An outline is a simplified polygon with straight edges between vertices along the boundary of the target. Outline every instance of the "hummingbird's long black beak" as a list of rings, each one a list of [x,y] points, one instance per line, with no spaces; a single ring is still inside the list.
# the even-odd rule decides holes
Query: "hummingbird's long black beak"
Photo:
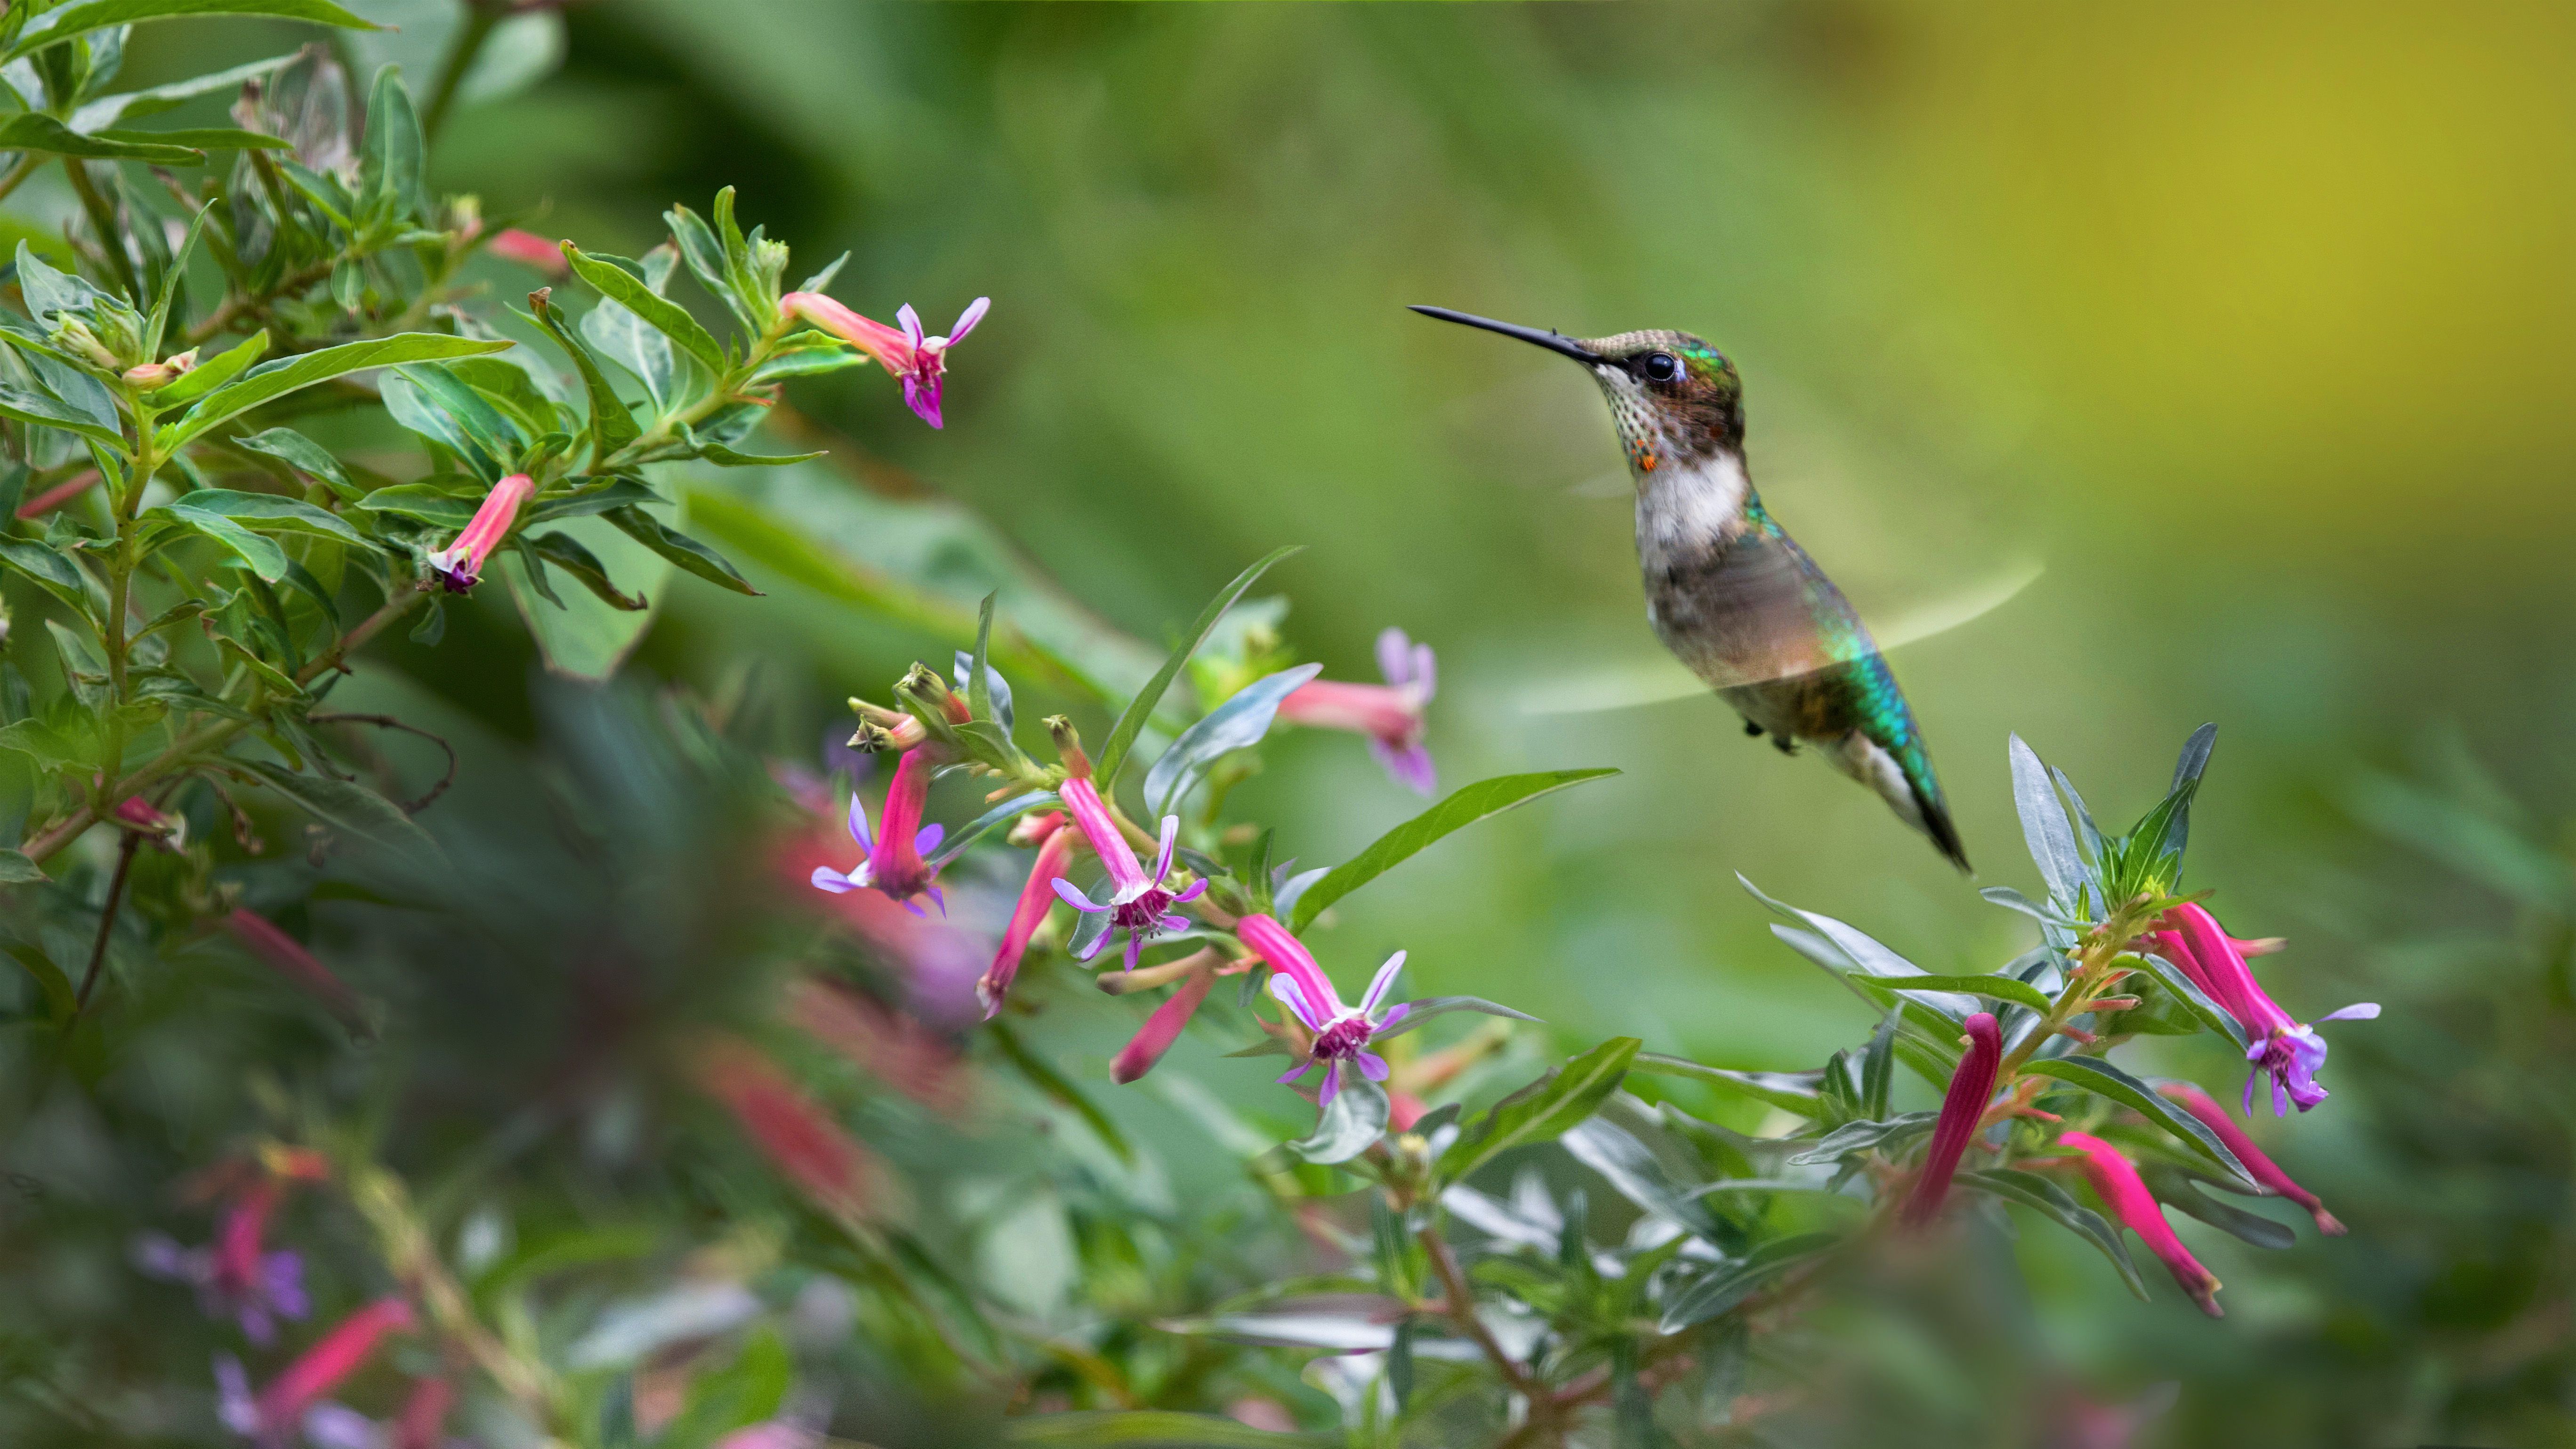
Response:
[[[1588,364],[1599,364],[1602,359],[1576,341],[1551,330],[1544,330],[1503,322],[1438,306],[1412,305],[1410,310],[1438,319],[1490,331],[1522,340]]]

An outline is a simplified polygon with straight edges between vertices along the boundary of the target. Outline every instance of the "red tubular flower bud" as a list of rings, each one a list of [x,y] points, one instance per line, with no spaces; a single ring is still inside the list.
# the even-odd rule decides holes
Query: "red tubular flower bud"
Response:
[[[697,1064],[697,1083],[731,1112],[772,1165],[822,1208],[853,1218],[864,1216],[871,1198],[870,1181],[874,1174],[866,1150],[757,1049],[739,1039],[721,1038],[704,1050]]]
[[[1114,1059],[1111,1068],[1112,1079],[1123,1085],[1145,1076],[1176,1041],[1208,993],[1215,979],[1212,970],[1195,971],[1150,1015],[1144,1025]]]
[[[1964,1151],[1975,1134],[1993,1092],[2002,1054],[1998,1020],[1989,1012],[1970,1015],[1963,1023],[1969,1043],[1947,1089],[1930,1145],[1901,1218],[1908,1226],[1921,1227],[1937,1217]]]
[[[1062,828],[1064,816],[1049,812],[1057,826],[1047,831],[989,969],[976,984],[976,993],[988,1020],[998,1013],[1032,937],[1056,900],[1055,882],[1063,880],[1071,860],[1075,832]]]
[[[2160,1084],[2156,1090],[2181,1106],[2215,1132],[2259,1184],[2308,1211],[2322,1233],[2339,1236],[2346,1232],[2345,1226],[2324,1208],[2316,1195],[2300,1186],[2237,1125],[2216,1101],[2194,1084],[2178,1082]]]

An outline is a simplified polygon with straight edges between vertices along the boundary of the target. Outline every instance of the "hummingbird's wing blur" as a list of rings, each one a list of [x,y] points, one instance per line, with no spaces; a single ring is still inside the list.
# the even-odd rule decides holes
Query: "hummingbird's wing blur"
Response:
[[[1706,697],[1711,686],[1669,654],[1660,652],[1612,661],[1569,664],[1559,669],[1535,669],[1517,704],[1522,712],[1536,716],[1596,713]],[[2044,573],[2044,565],[2033,559],[2004,569],[1975,584],[1893,614],[1884,627],[1872,631],[1880,651],[1895,649],[1966,625],[2008,603]],[[1760,677],[1787,677],[1816,667],[1803,649],[1778,672]],[[1775,572],[1765,575],[1776,597],[1781,576]]]

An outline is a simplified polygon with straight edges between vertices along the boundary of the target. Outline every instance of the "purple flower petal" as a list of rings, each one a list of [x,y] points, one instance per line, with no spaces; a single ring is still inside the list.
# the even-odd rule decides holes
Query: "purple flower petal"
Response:
[[[898,319],[909,341],[917,348],[924,342],[925,336],[915,309],[909,303],[899,306]]]
[[[188,1281],[191,1275],[187,1271],[188,1252],[169,1236],[157,1233],[145,1233],[137,1236],[129,1246],[129,1258],[136,1268],[147,1275],[171,1281]]]
[[[1421,699],[1427,701],[1437,694],[1437,671],[1436,656],[1431,646],[1425,643],[1414,645],[1411,683]]]
[[[1327,1023],[1314,1006],[1310,1005],[1298,984],[1286,975],[1274,971],[1268,986],[1273,995],[1287,1006],[1309,1030],[1320,1032]]]
[[[271,1305],[288,1318],[301,1321],[310,1315],[310,1302],[303,1284],[303,1266],[300,1254],[293,1250],[278,1250],[268,1254],[264,1261],[262,1274],[264,1291]]]
[[[1381,1083],[1387,1080],[1390,1074],[1390,1067],[1383,1058],[1374,1052],[1363,1050],[1357,1054],[1355,1061],[1359,1071],[1370,1082]]]
[[[926,892],[934,902],[943,918],[947,915],[947,910],[944,897],[944,891],[936,883],[925,887]]]
[[[1315,1062],[1310,1058],[1301,1058],[1290,1070],[1276,1079],[1276,1084],[1284,1085],[1293,1083],[1311,1069]]]
[[[1179,823],[1177,815],[1165,815],[1161,825],[1158,858],[1151,880],[1158,886],[1169,874],[1174,854]]]
[[[1136,969],[1141,946],[1142,934],[1131,929],[1128,934],[1124,957],[1124,970],[1131,973]]]
[[[848,816],[848,829],[857,844],[864,850],[873,852],[874,844],[862,798],[854,793],[850,802]]]
[[[1175,903],[1186,903],[1197,899],[1206,893],[1209,883],[1204,877],[1194,881],[1185,889],[1173,897]]]
[[[1374,976],[1359,1007],[1362,1016],[1375,1018],[1379,1008],[1406,959],[1406,951],[1399,950],[1391,955]]]
[[[1319,1105],[1328,1108],[1340,1091],[1342,1064],[1337,1060],[1328,1063],[1319,1096]]]
[[[2378,1004],[2365,1002],[2351,1005],[2326,1014],[2316,1019],[2318,1023],[2337,1020],[2365,1020],[2378,1018],[2381,1010]]]
[[[1167,915],[1160,918],[1159,924],[1163,930],[1173,932],[1187,931],[1194,924],[1185,917],[1177,915]]]
[[[227,1428],[244,1437],[254,1436],[259,1431],[259,1411],[250,1389],[246,1373],[238,1360],[227,1354],[217,1354],[212,1362],[218,1397],[218,1416]]]
[[[1375,648],[1382,675],[1389,685],[1401,686],[1410,682],[1413,657],[1409,638],[1401,628],[1389,625],[1377,638]]]
[[[915,853],[926,855],[935,851],[944,837],[944,825],[933,823],[922,827],[917,833],[915,839]]]
[[[860,886],[865,882],[826,867],[818,867],[812,872],[811,884],[816,888],[835,894],[845,893]],[[865,867],[861,866],[859,874],[865,874]]]
[[[315,1449],[379,1449],[388,1441],[382,1425],[355,1410],[336,1402],[327,1401],[314,1405],[305,1416],[302,1428],[307,1442]]]
[[[922,420],[935,429],[943,428],[939,384],[935,381],[924,383],[911,376],[905,376],[903,387],[906,403]]]
[[[1079,911],[1090,913],[1105,913],[1112,909],[1110,905],[1096,904],[1068,880],[1060,876],[1053,879],[1050,884],[1057,896]]]
[[[1371,754],[1397,783],[1426,797],[1436,794],[1436,770],[1427,747],[1417,744],[1399,747],[1373,738],[1367,742]]]
[[[962,339],[975,328],[989,310],[990,297],[978,297],[963,311],[946,340],[951,345]]]

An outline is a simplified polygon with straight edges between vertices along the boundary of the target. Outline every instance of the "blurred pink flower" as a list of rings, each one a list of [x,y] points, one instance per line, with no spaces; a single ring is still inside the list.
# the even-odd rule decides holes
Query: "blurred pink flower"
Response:
[[[2002,1053],[1998,1021],[1991,1013],[1977,1012],[1962,1023],[1969,1043],[1949,1083],[1924,1161],[1902,1213],[1903,1222],[1918,1228],[1938,1216],[1964,1151],[1976,1133],[1994,1091]]]
[[[2329,1235],[2344,1235],[2346,1227],[2324,1209],[2317,1196],[2300,1186],[2238,1126],[2215,1100],[2195,1085],[2182,1082],[2160,1083],[2157,1090],[2183,1107],[2217,1134],[2258,1183],[2309,1212],[2320,1231]]]
[[[831,298],[818,293],[796,292],[781,298],[781,315],[798,318],[859,348],[902,380],[906,404],[933,428],[942,427],[941,394],[946,351],[978,324],[989,308],[989,298],[978,298],[965,309],[949,335],[925,337],[917,314],[908,303],[898,310],[901,331],[866,318]]]
[[[303,946],[269,920],[246,907],[237,908],[225,919],[225,927],[247,951],[294,985],[317,999],[344,1022],[363,1030],[365,1020],[357,995]]]
[[[569,273],[569,265],[559,243],[520,228],[506,228],[493,235],[486,247],[492,255],[536,269],[550,276],[560,277]]]
[[[1436,658],[1430,645],[1413,643],[1400,628],[1390,627],[1380,634],[1376,647],[1385,685],[1373,685],[1314,680],[1291,692],[1279,706],[1278,717],[1308,726],[1343,730],[1368,735],[1372,753],[1395,781],[1427,797],[1436,792],[1436,771],[1425,742],[1425,707],[1437,692]]]
[[[263,1241],[266,1223],[283,1195],[283,1185],[274,1177],[260,1176],[248,1182],[222,1211],[213,1244],[201,1249],[186,1249],[164,1235],[148,1234],[136,1239],[132,1255],[136,1266],[149,1275],[194,1286],[207,1317],[230,1315],[252,1343],[264,1347],[274,1342],[276,1317],[301,1320],[310,1312],[300,1255],[291,1249],[266,1250]]]
[[[2172,1230],[2158,1204],[2131,1162],[2109,1143],[2087,1134],[2069,1131],[2059,1135],[2058,1144],[2082,1154],[2071,1161],[2083,1170],[2097,1195],[2122,1223],[2135,1232],[2188,1295],[2211,1317],[2225,1316],[2214,1295],[2221,1286],[2219,1280],[2197,1261]],[[2050,1159],[2062,1163],[2071,1159]]]
[[[854,1219],[865,1217],[873,1199],[877,1171],[867,1150],[755,1047],[737,1038],[718,1036],[700,1051],[694,1069],[699,1086],[729,1110],[770,1163],[813,1202],[829,1211]]]
[[[2152,936],[2156,953],[2170,961],[2242,1025],[2250,1042],[2246,1058],[2257,1065],[2247,1080],[2243,1108],[2250,1115],[2257,1086],[2268,1073],[2275,1115],[2285,1115],[2284,1095],[2304,1113],[2330,1095],[2313,1078],[2327,1056],[2327,1045],[2311,1026],[2299,1023],[2270,998],[2253,976],[2243,949],[2246,945],[2269,946],[2268,942],[2239,942],[2228,935],[2208,911],[2196,903],[2185,903],[2166,912]],[[2376,1003],[2359,1003],[2328,1013],[2317,1021],[2376,1018],[2380,1009]]]
[[[1057,882],[1063,881],[1072,853],[1074,834],[1064,828],[1065,816],[1060,812],[1049,812],[1035,821],[1028,832],[1039,840],[1039,848],[991,964],[975,986],[987,1021],[997,1014],[1015,976],[1028,945],[1056,898]]]
[[[388,1296],[354,1312],[332,1328],[254,1396],[239,1362],[226,1355],[216,1359],[220,1417],[235,1433],[269,1444],[280,1444],[330,1390],[365,1364],[386,1336],[414,1326],[414,1312],[403,1298]]]
[[[435,578],[448,593],[465,594],[477,583],[488,557],[506,538],[521,507],[534,492],[534,480],[525,473],[513,473],[494,485],[463,531],[448,547],[428,555],[427,562]]]
[[[872,837],[862,799],[854,793],[849,804],[848,829],[854,840],[867,852],[866,859],[847,873],[817,866],[810,877],[813,887],[837,894],[863,888],[877,890],[918,916],[924,914],[913,899],[925,893],[946,912],[944,896],[935,882],[936,871],[922,857],[935,849],[945,834],[942,825],[920,825],[932,768],[924,748],[905,751],[885,797],[883,831]]]
[[[781,999],[781,1017],[837,1051],[865,1071],[927,1107],[951,1115],[963,1110],[966,1084],[958,1052],[947,1037],[910,1016],[878,1004],[845,987],[811,976],[792,982]]]
[[[1189,929],[1188,918],[1168,912],[1172,906],[1197,899],[1208,887],[1202,878],[1177,895],[1162,886],[1172,867],[1179,822],[1177,816],[1164,816],[1157,863],[1150,879],[1089,778],[1066,779],[1058,792],[1073,820],[1106,869],[1111,895],[1107,902],[1095,902],[1061,876],[1052,883],[1053,892],[1081,913],[1109,915],[1111,928],[1128,932],[1124,968],[1134,970],[1142,945],[1162,933]],[[1079,959],[1089,961],[1107,942],[1110,934],[1105,931]]]

